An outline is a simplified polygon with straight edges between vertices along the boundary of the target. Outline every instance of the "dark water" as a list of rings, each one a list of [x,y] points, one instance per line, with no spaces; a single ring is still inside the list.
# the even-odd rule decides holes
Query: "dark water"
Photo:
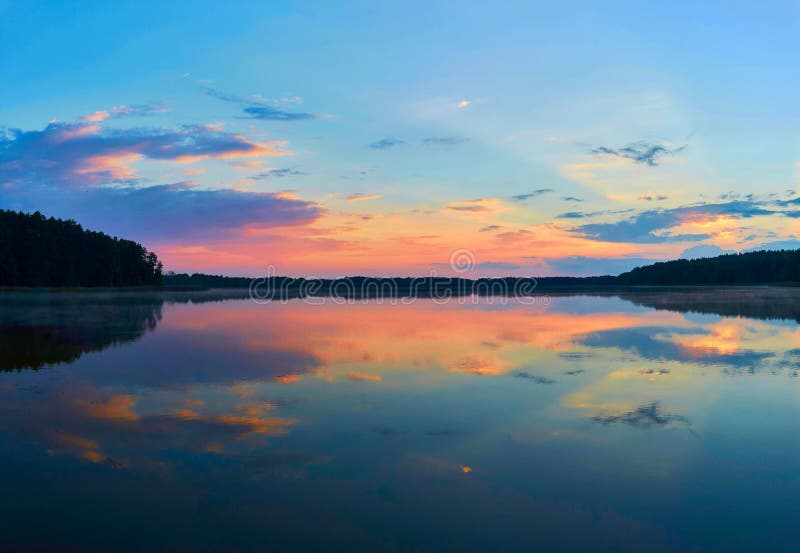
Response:
[[[568,296],[500,301],[464,299],[441,305],[425,300],[394,305],[387,301],[266,304],[204,295],[0,295],[0,551],[797,551],[800,513],[800,289],[630,293],[621,297]]]

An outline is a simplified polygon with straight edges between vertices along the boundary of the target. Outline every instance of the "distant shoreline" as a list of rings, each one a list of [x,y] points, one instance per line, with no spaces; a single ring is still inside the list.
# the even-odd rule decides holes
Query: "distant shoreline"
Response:
[[[671,290],[734,289],[791,288],[800,288],[800,283],[794,282],[778,283],[732,284],[639,284],[635,285],[617,284],[538,284],[528,292],[534,296],[538,292],[614,292],[662,290]],[[0,293],[142,293],[231,291],[235,292],[249,292],[251,288],[238,286],[234,287],[166,286],[131,286],[109,287],[48,287],[8,286],[0,288]],[[325,288],[341,283],[347,282],[345,278],[327,281]],[[336,295],[334,290],[318,290],[316,294],[329,296]],[[300,285],[283,288],[287,291],[294,292],[301,290]],[[279,287],[266,288],[271,291],[281,291]],[[431,289],[426,287],[417,291],[426,292]],[[469,289],[463,291],[474,295]],[[476,294],[480,295],[502,295],[500,294]],[[411,292],[404,288],[400,292]],[[485,282],[492,279],[481,279]],[[481,282],[477,280],[469,282]]]

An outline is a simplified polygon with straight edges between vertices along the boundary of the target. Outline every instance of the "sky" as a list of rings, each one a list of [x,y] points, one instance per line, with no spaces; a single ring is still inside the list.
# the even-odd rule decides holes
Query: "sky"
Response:
[[[496,2],[192,2],[49,2],[0,0],[0,200],[0,207],[74,219],[85,227],[138,241],[157,253],[168,270],[256,276],[265,272],[301,276],[460,274],[464,276],[615,274],[652,261],[765,248],[800,248],[800,64],[800,2]]]

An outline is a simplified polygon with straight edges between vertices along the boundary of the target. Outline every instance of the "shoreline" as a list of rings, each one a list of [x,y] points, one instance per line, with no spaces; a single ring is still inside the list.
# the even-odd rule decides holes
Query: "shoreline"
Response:
[[[787,289],[800,288],[800,282],[759,283],[749,284],[616,284],[533,284],[532,288],[524,293],[495,293],[499,291],[480,287],[507,282],[507,278],[473,280],[461,279],[454,285],[440,287],[440,291],[482,295],[535,295],[539,292],[614,292],[655,291],[659,290],[672,291],[723,289]],[[12,286],[0,288],[0,293],[44,293],[61,294],[84,293],[168,293],[179,292],[186,293],[215,291],[250,292],[250,287],[148,286],[113,287],[57,287]],[[348,279],[322,280],[309,280],[298,279],[304,282],[294,285],[263,287],[264,292],[304,293],[308,295],[341,296],[348,290],[335,288],[339,285],[352,282]],[[402,295],[422,295],[429,294],[438,286],[424,283],[418,287],[400,286],[390,292]],[[361,288],[373,288],[374,292],[389,291],[373,287],[369,285],[394,284],[393,279],[370,280],[363,284]],[[511,279],[510,283],[521,281],[528,281],[536,279]],[[321,284],[321,288],[310,290],[312,284]],[[387,296],[392,294],[377,294]]]

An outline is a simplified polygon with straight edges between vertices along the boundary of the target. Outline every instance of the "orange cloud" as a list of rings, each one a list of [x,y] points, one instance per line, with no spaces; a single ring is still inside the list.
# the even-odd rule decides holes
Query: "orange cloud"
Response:
[[[378,194],[367,194],[355,193],[345,197],[346,201],[354,202],[361,201],[365,201],[377,199],[381,198],[382,196]]]
[[[133,180],[136,176],[136,171],[128,165],[144,157],[138,153],[124,152],[123,153],[93,156],[83,159],[80,164],[75,170],[76,175],[100,174],[104,175],[109,179],[120,181],[121,180]]]
[[[105,401],[97,401],[81,400],[77,403],[83,408],[85,413],[91,418],[121,421],[134,421],[139,419],[139,416],[131,410],[136,403],[136,399],[133,395],[123,394],[117,394],[110,397]]]

